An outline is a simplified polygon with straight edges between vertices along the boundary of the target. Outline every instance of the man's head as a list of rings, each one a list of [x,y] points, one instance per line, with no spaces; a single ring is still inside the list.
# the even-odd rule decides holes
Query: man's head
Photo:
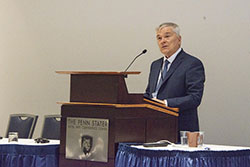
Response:
[[[156,36],[158,44],[159,47],[161,52],[168,58],[174,54],[180,47],[181,46],[181,42],[180,29],[178,25],[174,23],[162,23],[156,30]]]

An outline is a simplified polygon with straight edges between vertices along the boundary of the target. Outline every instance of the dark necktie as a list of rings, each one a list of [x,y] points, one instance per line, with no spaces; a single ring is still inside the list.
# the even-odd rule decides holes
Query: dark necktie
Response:
[[[163,77],[160,79],[164,80],[166,76],[169,62],[168,60],[165,60],[165,63],[164,68],[163,68],[161,77]]]

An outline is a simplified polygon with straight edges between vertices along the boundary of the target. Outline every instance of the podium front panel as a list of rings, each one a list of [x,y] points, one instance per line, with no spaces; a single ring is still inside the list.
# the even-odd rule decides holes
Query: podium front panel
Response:
[[[124,77],[120,75],[86,75],[72,74],[71,76],[70,97],[70,102],[87,102],[108,103],[121,103],[123,98],[128,96],[128,94],[124,79]]]

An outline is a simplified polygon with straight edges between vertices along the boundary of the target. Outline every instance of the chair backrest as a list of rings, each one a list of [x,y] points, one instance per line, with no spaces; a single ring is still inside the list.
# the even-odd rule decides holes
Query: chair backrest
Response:
[[[38,117],[38,115],[26,114],[10,114],[8,126],[7,128],[6,137],[8,137],[8,133],[11,132],[18,132],[18,137],[21,138],[32,138],[33,134],[36,124]]]
[[[60,129],[61,115],[45,115],[44,118],[44,122],[41,135],[42,138],[52,139],[56,139],[59,140],[60,138]]]

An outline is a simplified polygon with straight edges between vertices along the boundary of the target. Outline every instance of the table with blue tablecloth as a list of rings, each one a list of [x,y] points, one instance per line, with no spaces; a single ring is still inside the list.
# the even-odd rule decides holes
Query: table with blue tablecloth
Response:
[[[35,143],[34,139],[18,139],[18,142],[8,142],[8,138],[5,138],[0,140],[0,167],[58,167],[59,165],[59,147],[60,141],[58,140],[52,140],[51,139],[49,143]]]
[[[205,145],[198,147],[191,147],[179,145],[177,144],[169,145],[166,147],[145,147],[141,144],[129,143],[120,143],[116,156],[116,167],[250,167],[250,147],[223,146],[221,145]]]

